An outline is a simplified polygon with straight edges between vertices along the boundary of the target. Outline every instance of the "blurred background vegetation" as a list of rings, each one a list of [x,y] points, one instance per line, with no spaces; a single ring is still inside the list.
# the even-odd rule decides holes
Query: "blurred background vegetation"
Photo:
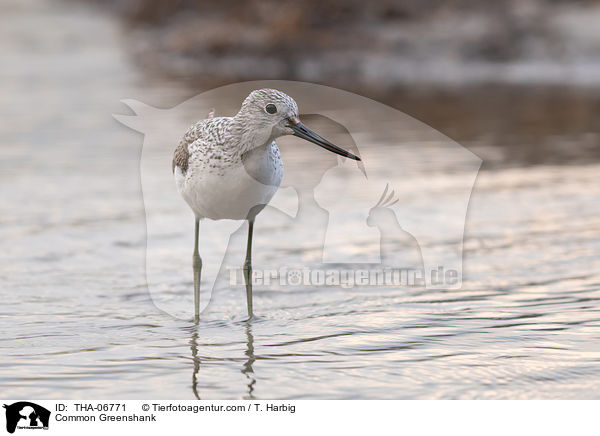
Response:
[[[112,11],[122,23],[131,56],[148,75],[167,76],[201,90],[233,82],[258,79],[281,79],[314,82],[353,91],[389,104],[425,122],[460,142],[476,147],[478,142],[513,147],[510,153],[517,161],[561,163],[599,158],[597,110],[600,106],[600,0],[514,0],[510,1],[476,0],[386,0],[371,2],[355,0],[313,0],[301,2],[286,0],[245,1],[223,0],[139,0],[127,2],[91,0]]]
[[[600,50],[600,2],[590,0],[569,1],[543,0],[482,1],[478,0],[386,0],[371,2],[352,0],[314,0],[302,2],[286,0],[244,1],[139,0],[125,3],[112,0],[113,7],[129,25],[143,33],[136,45],[137,53],[143,61],[170,74],[222,83],[253,78],[316,80],[345,87],[362,88],[387,94],[390,87],[416,82],[435,82],[451,85],[466,82],[534,82],[538,84],[568,83],[589,80],[589,72],[578,69],[569,76],[559,64],[574,66],[598,62]]]

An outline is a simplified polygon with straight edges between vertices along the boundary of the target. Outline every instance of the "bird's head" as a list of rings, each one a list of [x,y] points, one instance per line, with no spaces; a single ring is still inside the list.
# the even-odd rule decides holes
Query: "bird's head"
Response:
[[[298,112],[298,107],[294,99],[284,93],[274,89],[259,89],[251,92],[244,101],[240,110],[240,114],[249,128],[256,130],[268,130],[272,138],[276,138],[284,135],[293,133],[288,126],[291,120],[299,121]]]
[[[247,128],[263,136],[265,140],[272,140],[283,135],[293,135],[306,140],[337,154],[359,161],[359,157],[333,144],[308,128],[300,121],[297,104],[293,98],[278,90],[268,88],[252,91],[244,101],[237,116],[243,120]]]

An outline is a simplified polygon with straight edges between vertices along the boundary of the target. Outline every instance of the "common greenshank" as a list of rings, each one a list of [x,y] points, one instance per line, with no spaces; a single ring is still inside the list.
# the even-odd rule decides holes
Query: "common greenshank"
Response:
[[[198,121],[185,134],[174,153],[172,167],[178,191],[195,214],[195,239],[193,257],[194,297],[195,319],[199,320],[200,294],[200,281],[202,262],[199,253],[199,221],[205,218],[216,220],[226,219],[247,220],[249,224],[245,261],[243,267],[249,317],[253,317],[252,292],[252,269],[251,258],[253,227],[256,216],[269,202],[276,192],[281,182],[283,174],[283,165],[275,139],[284,135],[292,135],[302,138],[341,156],[360,161],[359,157],[333,144],[306,127],[299,119],[297,103],[289,96],[275,89],[259,89],[251,92],[243,102],[240,111],[233,117],[211,117]]]

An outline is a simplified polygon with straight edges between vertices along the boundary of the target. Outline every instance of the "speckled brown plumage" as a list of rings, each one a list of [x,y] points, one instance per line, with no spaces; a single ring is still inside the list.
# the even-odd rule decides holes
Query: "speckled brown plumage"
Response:
[[[188,168],[189,158],[188,144],[184,141],[182,141],[175,150],[172,162],[172,171],[174,172],[176,166],[179,167],[184,174],[186,173]]]

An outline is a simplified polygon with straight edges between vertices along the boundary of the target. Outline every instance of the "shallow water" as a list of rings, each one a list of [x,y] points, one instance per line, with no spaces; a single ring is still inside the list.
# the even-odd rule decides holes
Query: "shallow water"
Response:
[[[0,385],[15,398],[182,398],[223,399],[236,398],[281,399],[436,398],[599,398],[600,386],[600,207],[597,162],[579,166],[543,166],[489,169],[479,174],[471,200],[465,234],[464,281],[461,290],[428,290],[417,288],[293,288],[255,291],[255,320],[244,322],[245,301],[241,288],[220,288],[218,307],[198,324],[166,315],[153,304],[145,282],[146,227],[139,168],[142,137],[111,119],[111,114],[125,111],[119,100],[133,96],[163,107],[177,104],[192,93],[169,82],[153,83],[138,72],[121,49],[123,36],[108,15],[61,4],[15,1],[5,6],[0,33],[0,50],[9,61],[0,84],[4,121],[0,127],[1,264],[0,347]],[[293,247],[274,256],[284,261],[299,257]],[[449,184],[462,173],[444,172]],[[257,239],[270,226],[257,227]],[[187,278],[181,291],[192,290]],[[175,238],[186,234],[186,230],[177,229]],[[26,33],[34,25],[40,32]]]

